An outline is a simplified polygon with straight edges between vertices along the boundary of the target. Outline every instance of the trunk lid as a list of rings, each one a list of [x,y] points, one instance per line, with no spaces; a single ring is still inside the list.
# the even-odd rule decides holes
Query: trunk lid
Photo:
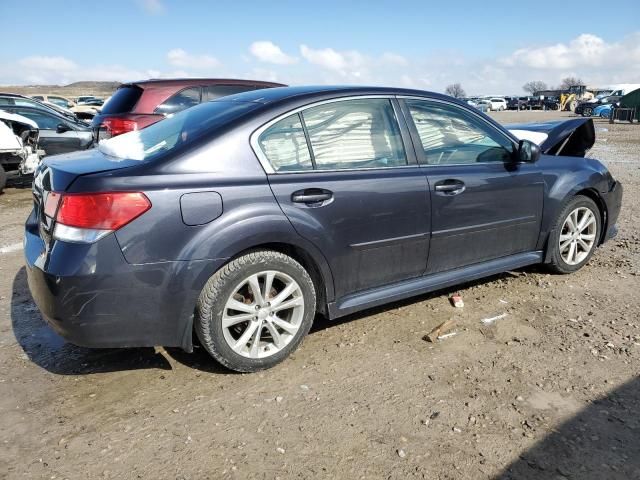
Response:
[[[113,157],[106,155],[94,147],[93,149],[53,156],[45,158],[35,173],[34,188],[40,183],[45,190],[61,192],[66,191],[76,178],[80,176],[125,168],[140,165],[141,161]]]

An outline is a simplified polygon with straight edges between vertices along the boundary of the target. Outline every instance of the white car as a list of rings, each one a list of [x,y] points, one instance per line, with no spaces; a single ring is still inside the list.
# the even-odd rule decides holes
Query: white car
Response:
[[[494,97],[495,98],[491,98],[485,99],[489,102],[490,106],[489,109],[492,111],[502,111],[507,110],[507,103],[505,99],[504,98],[500,98]]]
[[[1,193],[6,183],[7,176],[6,171],[17,170],[21,175],[25,175],[33,173],[40,162],[41,152],[38,148],[39,132],[37,124],[32,120],[23,116],[0,110],[0,191]]]

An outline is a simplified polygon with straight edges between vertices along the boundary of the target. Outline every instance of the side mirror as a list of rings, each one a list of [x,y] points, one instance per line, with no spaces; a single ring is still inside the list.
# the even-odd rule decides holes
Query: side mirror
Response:
[[[57,133],[60,134],[64,133],[71,130],[71,128],[65,124],[61,123],[57,125],[56,130]]]
[[[523,163],[535,163],[539,158],[541,153],[538,145],[528,140],[520,140],[518,144],[517,161]]]
[[[71,102],[67,102],[67,108],[73,108],[74,106],[75,105]]]

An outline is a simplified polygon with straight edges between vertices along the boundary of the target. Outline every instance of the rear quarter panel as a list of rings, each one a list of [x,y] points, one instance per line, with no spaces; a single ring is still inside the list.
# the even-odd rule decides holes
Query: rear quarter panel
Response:
[[[116,237],[127,262],[133,264],[144,264],[164,262],[200,262],[207,259],[217,265],[248,249],[271,243],[283,243],[302,249],[312,257],[325,280],[327,299],[333,299],[333,280],[328,264],[322,253],[312,244],[299,236],[278,205],[268,184],[266,175],[249,145],[247,131],[241,132],[210,143],[181,157],[175,162],[162,165],[144,165],[80,177],[72,184],[69,191],[143,191],[152,203],[152,208],[143,215],[116,232]],[[180,199],[185,193],[217,192],[222,199],[222,214],[212,221],[203,225],[189,226],[183,221]]]

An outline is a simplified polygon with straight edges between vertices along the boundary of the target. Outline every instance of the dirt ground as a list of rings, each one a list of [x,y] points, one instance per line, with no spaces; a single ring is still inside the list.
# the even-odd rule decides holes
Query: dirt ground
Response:
[[[88,350],[68,344],[49,329],[39,315],[26,286],[21,247],[22,224],[30,209],[29,188],[8,188],[0,200],[0,478],[290,479],[332,478],[345,479],[640,479],[640,196],[640,125],[613,125],[597,119],[597,142],[590,155],[603,160],[625,188],[619,236],[599,249],[588,266],[570,276],[550,275],[540,268],[527,268],[352,316],[336,323],[318,319],[312,332],[292,358],[272,370],[254,374],[233,374],[217,366],[200,348],[192,355],[173,349]],[[421,339],[436,325],[451,318],[458,322],[457,334],[433,344]],[[505,112],[495,116],[503,123],[559,118],[558,112]],[[464,298],[465,308],[453,309],[447,296],[458,290]],[[486,327],[480,320],[502,314],[507,314]]]

